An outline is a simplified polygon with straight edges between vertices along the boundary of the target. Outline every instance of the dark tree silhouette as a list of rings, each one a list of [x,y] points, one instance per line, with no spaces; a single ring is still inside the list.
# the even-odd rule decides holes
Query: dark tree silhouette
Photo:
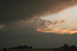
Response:
[[[25,48],[29,48],[26,44],[24,47]]]
[[[69,51],[69,45],[65,44],[64,43],[63,50],[65,51]]]
[[[2,51],[7,51],[7,48],[2,48]]]
[[[23,46],[21,44],[21,46],[10,48],[8,49],[25,49],[32,48],[32,46],[30,46],[28,47],[27,45]]]
[[[21,49],[24,47],[22,45],[14,48]]]
[[[74,45],[73,45],[69,47],[69,45],[65,44],[64,44],[64,46],[57,49],[53,49],[56,51],[77,51],[77,47]]]
[[[57,50],[59,51],[63,51],[63,47],[61,47]]]
[[[33,48],[31,45],[29,48]]]
[[[73,45],[70,47],[70,51],[77,51],[76,49],[77,49],[75,45]]]

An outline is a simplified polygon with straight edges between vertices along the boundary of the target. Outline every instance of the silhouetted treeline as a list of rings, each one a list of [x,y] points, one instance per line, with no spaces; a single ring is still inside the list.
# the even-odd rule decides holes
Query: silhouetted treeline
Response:
[[[7,51],[7,48],[3,48],[0,50],[4,51]]]
[[[63,44],[65,45],[59,48],[55,48],[54,51],[77,51],[77,47],[74,45],[70,46],[66,44]],[[26,46],[24,46],[20,45],[22,46],[13,47],[8,49],[4,48],[2,48],[3,51],[7,51],[13,49],[33,49],[33,47],[31,46],[24,45]]]
[[[11,49],[32,49],[34,47],[30,46],[24,45],[26,46],[19,45],[21,46],[14,47],[7,49],[8,48],[4,48],[0,49],[3,51],[7,51]]]
[[[66,44],[63,45],[65,46],[55,49],[55,51],[77,51],[77,47],[74,45],[70,46]]]
[[[21,44],[21,46],[9,48],[10,49],[25,49],[34,48],[31,46],[26,46],[28,45],[22,46]]]

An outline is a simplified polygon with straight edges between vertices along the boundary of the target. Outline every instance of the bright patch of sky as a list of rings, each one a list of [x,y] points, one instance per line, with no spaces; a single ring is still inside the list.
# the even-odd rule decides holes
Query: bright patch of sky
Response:
[[[65,20],[65,23],[53,26],[56,27],[60,27],[64,29],[69,28],[71,29],[72,27],[72,29],[77,28],[77,6],[76,6],[65,10],[64,10],[61,12],[51,15],[47,15],[43,17],[41,17],[42,19],[54,21],[57,20],[61,20],[59,21],[64,20]]]

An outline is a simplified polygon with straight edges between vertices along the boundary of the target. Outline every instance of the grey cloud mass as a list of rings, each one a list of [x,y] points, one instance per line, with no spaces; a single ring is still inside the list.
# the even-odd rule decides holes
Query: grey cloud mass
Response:
[[[26,27],[21,28],[23,27],[18,27],[16,28],[11,28],[3,29],[1,30],[0,28],[0,50],[2,48],[6,48],[15,47],[21,45],[30,45],[34,47],[35,48],[57,48],[63,46],[63,44],[68,43],[66,44],[72,45],[76,45],[77,47],[77,33],[72,35],[67,34],[67,35],[64,34],[60,35],[62,34],[50,33],[45,33],[37,32],[33,29]]]
[[[25,23],[22,23],[26,26],[27,25],[28,27],[32,27],[37,30],[38,29],[45,30],[52,27],[57,24],[60,24],[65,22],[65,20],[59,21],[60,20],[52,21],[48,20],[44,20],[41,18],[36,18],[38,17],[34,18],[30,21],[26,21]],[[26,24],[26,25],[25,25],[25,24]]]
[[[1,0],[0,3],[0,25],[9,25],[18,24],[16,23],[23,20],[27,20],[30,19],[34,17],[37,17],[49,14],[57,13],[67,8],[77,5],[77,0]]]

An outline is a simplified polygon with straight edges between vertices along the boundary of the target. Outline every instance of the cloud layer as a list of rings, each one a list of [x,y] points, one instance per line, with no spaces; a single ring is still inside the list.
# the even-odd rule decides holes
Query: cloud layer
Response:
[[[73,34],[77,33],[77,29],[62,29],[59,27],[51,29],[48,30],[45,30],[37,29],[37,31],[45,33],[51,33],[64,34]]]
[[[30,21],[28,21],[24,24],[27,24],[27,26],[30,26],[36,29],[38,28],[44,30],[42,29],[46,29],[52,27],[52,26],[57,24],[64,23],[66,21],[64,20],[60,21],[56,20],[56,21],[44,20],[41,18],[35,18]]]
[[[61,27],[57,27],[59,26],[55,27],[53,26],[65,23],[65,20],[60,21],[56,20],[57,21],[44,20],[41,18],[35,18],[30,21],[25,22],[24,24],[27,24],[27,27],[30,27],[34,29],[39,32],[47,33],[51,33],[64,34],[72,34],[77,33],[77,29],[70,29],[68,28],[64,29]]]
[[[77,0],[3,0],[1,1],[0,2],[0,25],[10,25],[17,24],[18,21],[26,20],[30,19],[34,17],[37,17],[49,14],[57,13],[67,8],[77,5]]]

